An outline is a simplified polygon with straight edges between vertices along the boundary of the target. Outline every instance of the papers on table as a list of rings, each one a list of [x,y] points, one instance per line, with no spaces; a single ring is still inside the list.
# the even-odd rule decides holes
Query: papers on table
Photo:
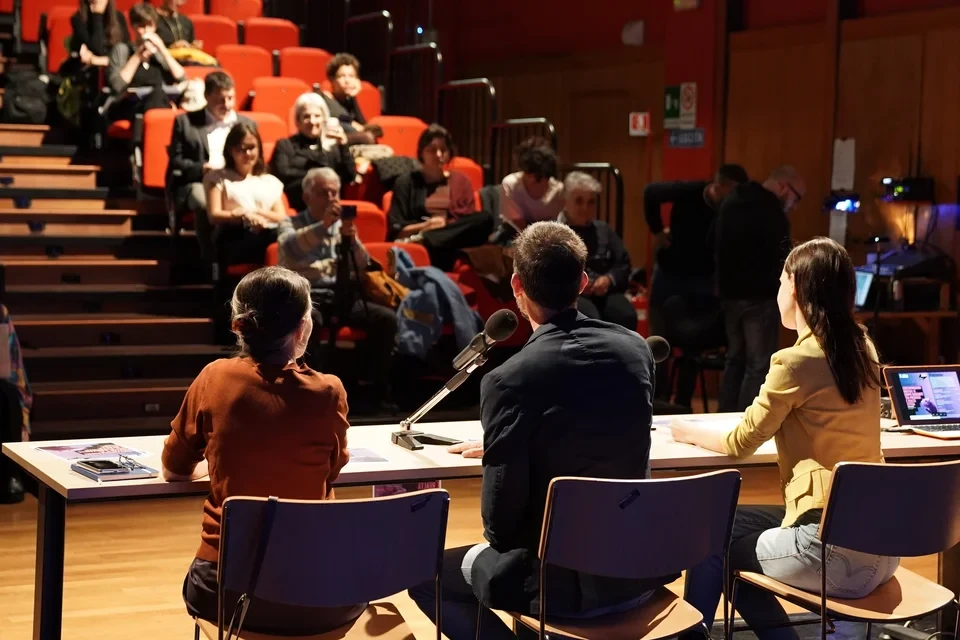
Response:
[[[388,462],[388,460],[370,449],[364,448],[348,448],[350,456],[350,463],[371,463]]]
[[[36,450],[46,452],[66,461],[106,459],[120,456],[129,457],[137,457],[146,455],[144,452],[126,447],[112,442],[96,442],[62,445],[37,446]]]

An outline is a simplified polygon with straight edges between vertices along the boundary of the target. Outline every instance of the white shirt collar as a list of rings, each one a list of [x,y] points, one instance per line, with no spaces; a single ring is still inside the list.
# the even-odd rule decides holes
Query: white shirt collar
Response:
[[[207,109],[205,109],[207,125],[216,127],[225,126],[231,126],[237,121],[238,117],[236,111],[231,110],[222,121],[218,121],[212,113]]]

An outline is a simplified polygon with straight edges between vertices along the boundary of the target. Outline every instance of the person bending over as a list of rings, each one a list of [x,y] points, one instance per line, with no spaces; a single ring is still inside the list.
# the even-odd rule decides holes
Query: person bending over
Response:
[[[266,173],[261,140],[256,128],[246,123],[238,123],[231,128],[224,143],[225,169],[210,171],[204,178],[208,208],[208,219],[214,230],[214,242],[219,265],[245,264],[263,264],[267,246],[276,240],[276,230],[279,224],[288,218],[282,199],[283,184],[273,175]]]
[[[246,275],[235,289],[231,303],[233,327],[240,355],[208,364],[189,388],[162,451],[163,477],[168,481],[180,481],[210,475],[210,492],[204,505],[200,546],[183,583],[183,596],[189,614],[215,623],[218,619],[218,564],[223,501],[232,496],[276,496],[283,499],[314,500],[335,499],[332,485],[349,458],[347,443],[347,397],[340,380],[298,363],[305,350],[312,328],[310,287],[305,278],[280,267],[266,267]],[[320,609],[273,603],[253,597],[243,630],[277,635],[309,635],[327,632],[360,616],[365,604]],[[231,615],[240,594],[226,592],[227,616]]]
[[[475,638],[479,599],[483,606],[532,614],[537,611],[539,561],[537,556],[549,482],[556,477],[644,478],[649,476],[654,362],[649,348],[637,332],[585,316],[576,310],[577,298],[588,282],[585,244],[570,228],[557,222],[539,222],[528,227],[516,238],[512,286],[520,311],[530,322],[535,331],[521,351],[483,378],[481,386],[481,418],[484,442],[456,445],[450,450],[483,459],[481,506],[486,544],[447,550],[444,556],[442,631],[452,640]],[[610,579],[552,566],[549,574],[549,615],[568,617],[589,617],[633,608],[643,601],[652,589],[673,580],[676,575],[650,581]],[[482,637],[486,639],[516,638],[490,609],[482,609]],[[411,597],[427,616],[434,618],[435,583],[431,580],[410,590]]]
[[[635,331],[637,324],[636,311],[623,294],[626,290],[631,270],[630,257],[618,235],[604,222],[596,219],[601,185],[594,177],[582,172],[571,172],[564,180],[565,207],[558,220],[570,226],[583,241],[587,249],[586,271],[589,280],[577,303],[578,310],[589,318],[599,318]]]
[[[520,170],[503,178],[501,186],[500,216],[502,225],[498,241],[508,243],[516,233],[528,225],[538,221],[556,220],[564,205],[563,184],[557,179],[558,171],[558,158],[552,146],[545,140],[538,138],[530,138],[517,146],[517,154]]]
[[[214,71],[206,76],[204,94],[207,108],[182,114],[176,118],[168,151],[169,162],[166,179],[170,199],[177,214],[193,211],[197,237],[205,257],[212,258],[211,228],[208,222],[206,191],[203,184],[204,176],[210,171],[223,168],[225,164],[224,145],[228,132],[234,124],[243,123],[255,128],[255,122],[235,112],[236,91],[233,79],[224,71]]]
[[[300,96],[295,103],[295,114],[298,132],[289,138],[278,142],[272,160],[272,173],[282,181],[291,207],[301,211],[305,206],[302,190],[303,179],[310,169],[324,167],[334,168],[343,185],[352,183],[356,176],[356,165],[347,145],[346,136],[341,126],[328,126],[329,111],[323,98],[317,93],[309,92]]]
[[[720,412],[740,411],[746,408],[756,396],[767,372],[772,354],[776,351],[779,341],[779,329],[777,303],[778,277],[791,245],[789,221],[787,215],[798,205],[806,190],[804,181],[791,166],[777,168],[764,183],[751,182],[737,187],[721,204],[715,226],[716,275],[727,338],[725,365],[719,395]]]
[[[354,272],[342,272],[341,277],[351,277],[350,286],[339,283],[343,288],[337,291],[338,269],[345,268],[340,253],[343,239],[350,239],[355,263],[362,273],[367,268],[369,258],[357,233],[354,220],[341,220],[339,197],[341,185],[336,172],[329,168],[314,168],[304,177],[302,187],[306,208],[292,218],[287,218],[281,223],[278,234],[280,263],[304,275],[311,283],[317,303],[314,315],[317,326],[328,324],[331,317],[339,317],[340,325],[361,329],[368,335],[358,343],[360,374],[371,387],[371,401],[376,405],[383,405],[387,400],[392,353],[396,343],[397,327],[396,313],[390,308],[362,299],[360,292],[362,283],[356,281]],[[312,348],[320,350],[319,332]],[[337,292],[347,297],[337,299]]]
[[[787,258],[780,280],[777,302],[781,324],[799,334],[794,346],[776,352],[758,395],[734,430],[724,433],[700,423],[676,419],[671,426],[673,439],[740,459],[750,456],[766,441],[775,438],[785,506],[745,506],[737,508],[728,570],[759,572],[803,590],[820,593],[822,546],[817,536],[834,465],[843,461],[883,463],[880,441],[880,376],[877,351],[854,315],[855,276],[852,261],[844,248],[828,238],[817,238],[796,247]],[[862,598],[892,577],[899,563],[897,558],[875,556],[835,547],[828,549],[827,580],[829,597]],[[796,640],[793,628],[763,629],[789,621],[775,596],[745,584],[738,586],[737,608],[761,640]],[[722,557],[712,557],[687,573],[685,598],[702,613],[709,628],[723,590]]]
[[[173,57],[156,32],[158,16],[153,7],[146,3],[133,5],[129,11],[129,22],[137,37],[134,44],[123,42],[116,44],[111,50],[106,79],[115,100],[107,112],[109,120],[132,119],[139,113],[152,109],[171,108],[171,103],[164,89],[164,85],[174,85],[184,80],[185,75],[182,67]],[[135,89],[150,90],[135,100],[127,96],[127,92]]]

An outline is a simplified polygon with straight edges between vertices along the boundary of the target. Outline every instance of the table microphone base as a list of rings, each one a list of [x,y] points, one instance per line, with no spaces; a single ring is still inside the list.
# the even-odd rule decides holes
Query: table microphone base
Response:
[[[458,444],[463,441],[457,439],[433,435],[418,431],[408,430],[392,432],[391,439],[394,444],[411,451],[421,450],[426,445],[433,445],[448,446]]]

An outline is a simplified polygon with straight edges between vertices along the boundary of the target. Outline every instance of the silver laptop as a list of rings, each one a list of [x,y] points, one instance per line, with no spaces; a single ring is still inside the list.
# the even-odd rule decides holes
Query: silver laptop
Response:
[[[896,419],[902,429],[929,436],[946,439],[960,439],[960,365],[931,366],[913,367],[885,367],[884,373]]]

